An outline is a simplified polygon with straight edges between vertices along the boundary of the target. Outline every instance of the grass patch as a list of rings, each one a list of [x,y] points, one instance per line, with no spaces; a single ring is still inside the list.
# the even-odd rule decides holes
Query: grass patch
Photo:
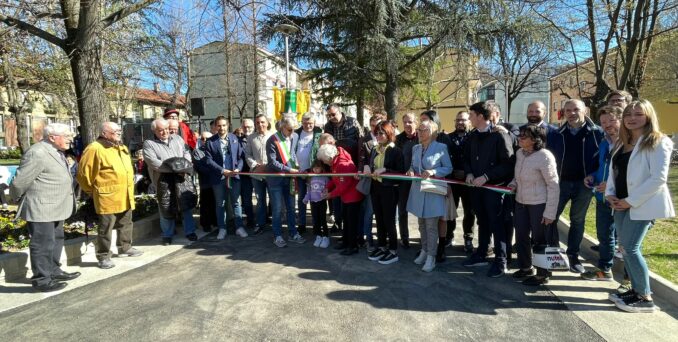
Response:
[[[657,220],[656,224],[650,229],[643,242],[643,255],[645,256],[649,269],[676,284],[678,283],[678,228],[678,218]],[[595,197],[590,205],[586,216],[585,229],[586,234],[595,238],[597,236],[595,224]],[[668,183],[674,206],[678,203],[678,167],[670,167]],[[563,217],[569,218],[569,203],[563,212]]]

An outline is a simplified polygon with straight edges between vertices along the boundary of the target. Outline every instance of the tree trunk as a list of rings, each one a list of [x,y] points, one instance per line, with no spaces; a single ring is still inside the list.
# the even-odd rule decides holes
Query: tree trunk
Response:
[[[83,144],[87,145],[98,137],[101,125],[108,120],[105,95],[103,87],[103,76],[98,47],[94,44],[90,43],[81,51],[72,52],[70,61],[77,97],[77,103],[82,131]]]
[[[19,98],[19,91],[17,83],[14,77],[12,67],[9,62],[6,50],[2,49],[3,72],[5,79],[5,83],[10,111],[14,114],[15,121],[17,140],[20,149],[22,153],[30,147],[30,142],[29,131],[27,125],[26,115],[23,111],[25,100]]]
[[[385,92],[385,110],[387,114],[388,119],[391,120],[396,118],[398,103],[398,79],[397,68],[396,71],[387,70]]]
[[[356,105],[357,109],[356,113],[358,122],[361,127],[364,127],[364,92],[362,92],[357,96],[356,101]]]

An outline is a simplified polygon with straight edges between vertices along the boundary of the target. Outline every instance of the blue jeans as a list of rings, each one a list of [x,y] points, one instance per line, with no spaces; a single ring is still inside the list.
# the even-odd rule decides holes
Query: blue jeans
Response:
[[[287,214],[287,224],[290,238],[297,234],[296,225],[296,221],[294,203],[294,198],[290,191],[290,183],[288,179],[278,185],[272,186],[269,183],[268,187],[272,208],[272,229],[275,237],[282,236],[282,209],[283,201],[286,208]]]
[[[226,186],[227,178],[223,179],[219,185],[213,186],[213,190],[216,203],[216,207],[217,227],[220,229],[226,229],[227,218],[225,205],[227,192],[230,197],[235,217],[235,223],[236,229],[243,226],[242,217],[242,209],[240,205],[239,197],[241,185],[241,181],[231,176],[231,188],[227,190]]]
[[[365,236],[366,240],[370,245],[374,244],[372,231],[373,215],[374,213],[372,204],[371,195],[367,194],[362,201],[360,209],[362,214],[358,231],[358,241],[362,241],[363,234]]]
[[[251,178],[252,183],[257,200],[256,215],[256,223],[260,228],[264,227],[266,223],[267,213],[266,196],[267,188],[267,183],[263,180],[258,180],[254,178]]]
[[[630,210],[623,211],[614,211],[614,222],[618,236],[620,248],[624,257],[624,265],[631,281],[632,287],[638,294],[645,296],[651,294],[649,279],[649,273],[647,265],[641,251],[642,242],[649,228],[653,225],[653,221],[649,220],[632,220],[630,217]]]
[[[240,195],[242,203],[242,209],[244,213],[247,217],[247,223],[249,227],[254,226],[255,220],[253,204],[252,200],[253,190],[252,178],[248,176],[242,175],[240,177]]]
[[[593,196],[591,189],[587,188],[582,181],[560,181],[560,195],[556,219],[554,225],[562,213],[568,201],[571,201],[570,214],[570,220],[571,222],[567,240],[567,255],[573,257],[579,255],[580,245],[583,238],[586,213]]]
[[[608,271],[613,267],[613,262],[615,243],[615,229],[614,220],[610,206],[605,200],[601,201],[596,200],[596,224],[597,238],[599,241],[599,256],[598,267],[602,270]]]
[[[304,198],[307,192],[307,183],[305,178],[298,178],[297,181],[298,189],[297,200],[297,204],[299,220],[299,226],[304,227],[306,226],[307,220],[306,214],[307,212],[307,205],[303,202],[303,198]]]
[[[183,220],[183,228],[185,236],[189,235],[195,232],[196,228],[194,219],[192,213],[192,209],[187,209],[182,212]],[[164,218],[160,214],[160,224],[162,232],[162,237],[169,238],[173,237],[175,228],[175,219],[170,219]]]

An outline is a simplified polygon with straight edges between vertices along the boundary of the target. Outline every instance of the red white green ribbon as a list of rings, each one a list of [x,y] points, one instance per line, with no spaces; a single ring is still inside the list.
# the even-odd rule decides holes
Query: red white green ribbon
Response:
[[[356,176],[361,177],[372,177],[372,174],[358,173],[302,173],[250,172],[237,172],[237,174],[244,175],[250,175],[264,177],[316,177],[320,176],[331,177],[352,177]],[[491,185],[476,186],[457,180],[434,177],[429,177],[428,180],[442,183],[464,185],[464,186],[484,188],[490,190],[504,194],[512,195],[515,193],[511,188],[503,186]],[[419,176],[409,176],[405,174],[393,173],[381,173],[379,177],[388,179],[414,181],[422,180],[423,178]]]

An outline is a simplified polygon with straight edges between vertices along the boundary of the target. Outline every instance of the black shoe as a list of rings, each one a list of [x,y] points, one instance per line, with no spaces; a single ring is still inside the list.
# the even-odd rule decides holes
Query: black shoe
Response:
[[[297,232],[301,235],[305,234],[306,232],[306,226],[304,225],[299,225],[297,228]]]
[[[378,261],[385,255],[389,253],[387,252],[389,251],[378,248],[376,249],[368,255],[368,259],[372,261]]]
[[[445,247],[445,245],[441,245],[439,244],[437,248],[436,259],[436,263],[441,263],[445,262],[446,258]]]
[[[54,280],[51,280],[49,283],[41,285],[33,286],[33,289],[39,292],[49,292],[61,290],[67,286],[67,283]]]
[[[164,246],[168,246],[171,245],[172,241],[172,238],[167,237],[163,237],[162,241],[162,245]]]
[[[468,254],[469,254],[473,253],[474,247],[473,249],[473,244],[471,239],[465,239],[464,242],[464,252]]]
[[[573,256],[568,256],[570,265],[570,272],[575,273],[581,274],[585,272],[586,271],[583,265],[582,264],[579,260],[577,255],[571,255]]]
[[[340,243],[336,244],[333,248],[336,250],[342,250],[347,248],[343,243]]]
[[[54,275],[52,275],[52,280],[66,281],[75,279],[81,275],[81,273],[79,272],[71,272],[73,273],[66,272],[62,272],[62,273]]]
[[[337,225],[335,223],[330,229],[330,233],[336,233],[340,231]]]
[[[186,235],[186,238],[190,241],[197,241],[198,238],[196,234],[194,233],[190,233],[192,234]]]
[[[402,247],[405,249],[409,249],[410,246],[409,239],[402,239],[401,242]]]
[[[492,278],[496,278],[504,276],[507,272],[508,271],[506,267],[506,266],[499,262],[494,262],[491,266],[487,273],[487,276]]]
[[[340,252],[340,255],[349,256],[355,254],[359,252],[359,249],[356,247],[352,247],[354,248],[347,248]]]
[[[517,279],[529,277],[535,275],[535,270],[532,268],[528,270],[523,270],[521,269],[517,271],[512,274],[512,277]]]
[[[538,286],[548,284],[549,279],[547,278],[549,277],[535,276],[531,276],[522,281],[522,284],[528,286]]]
[[[255,226],[254,231],[253,229],[253,234],[256,235],[262,234],[264,232],[264,228],[261,226],[257,226],[259,225]]]
[[[204,227],[202,228],[205,233],[208,233],[212,231],[212,228],[208,226],[206,227]]]

